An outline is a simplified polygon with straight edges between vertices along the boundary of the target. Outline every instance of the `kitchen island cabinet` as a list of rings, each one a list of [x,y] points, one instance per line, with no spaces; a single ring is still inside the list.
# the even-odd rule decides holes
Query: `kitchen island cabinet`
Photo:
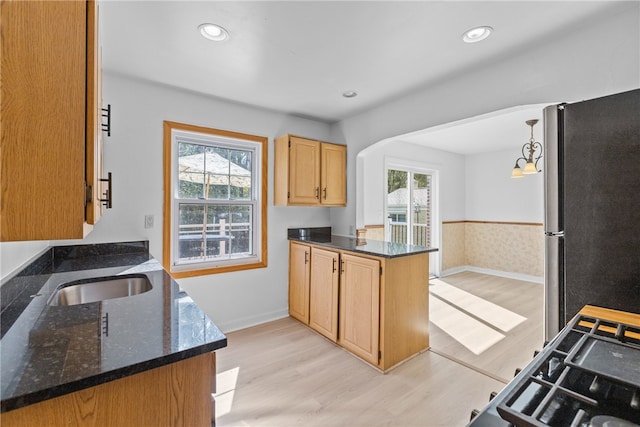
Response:
[[[371,240],[363,241],[352,238],[331,235],[298,237],[295,232],[290,234],[290,271],[299,270],[302,257],[293,255],[301,247],[310,252],[310,287],[314,288],[314,279],[318,283],[317,288],[324,291],[310,291],[308,305],[311,313],[323,313],[324,325],[329,324],[328,317],[339,325],[335,335],[325,333],[328,327],[321,328],[308,321],[303,322],[381,371],[386,372],[409,358],[429,348],[428,284],[429,270],[429,253],[438,249]],[[340,272],[336,287],[333,280],[333,259],[337,259]],[[313,257],[314,252],[333,254],[322,257]],[[319,267],[313,267],[317,258]],[[337,309],[331,305],[337,300]],[[292,317],[299,319],[290,311]]]
[[[309,321],[309,294],[310,272],[310,256],[311,248],[307,245],[292,243],[290,247],[289,272],[289,314],[293,317],[307,325]]]
[[[324,142],[287,134],[275,139],[274,204],[281,206],[346,206],[346,146]]]
[[[311,247],[311,267],[309,301],[309,326],[335,343],[338,338],[338,299],[339,281],[338,266],[340,261],[340,257],[338,253],[315,247]]]
[[[1,170],[2,193],[0,241],[79,239],[87,235],[101,215],[101,152],[99,44],[97,1],[3,1],[1,5],[2,21],[2,103]]]
[[[66,425],[89,426],[114,425],[160,425],[211,426],[214,414],[212,394],[215,389],[215,351],[227,345],[226,337],[148,252],[148,242],[126,242],[106,244],[53,247],[0,288],[3,303],[0,376],[1,425]],[[56,288],[61,285],[82,283],[95,278],[122,278],[131,275],[146,278],[151,286],[139,294],[71,305],[56,305],[51,303]],[[105,282],[100,286],[113,286]]]

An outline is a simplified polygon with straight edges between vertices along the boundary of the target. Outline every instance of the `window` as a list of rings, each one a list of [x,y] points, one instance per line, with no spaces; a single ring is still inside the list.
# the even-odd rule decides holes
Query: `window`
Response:
[[[267,138],[263,137],[164,121],[164,187],[165,193],[163,259],[164,267],[176,278],[256,268],[266,267],[267,223],[266,219],[267,183]]]

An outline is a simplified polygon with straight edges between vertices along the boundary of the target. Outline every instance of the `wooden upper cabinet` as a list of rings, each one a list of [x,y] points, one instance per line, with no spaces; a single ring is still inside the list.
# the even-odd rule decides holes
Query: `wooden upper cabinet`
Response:
[[[96,160],[99,156],[94,132],[99,132],[98,117],[94,117],[95,122],[88,122],[90,109],[92,118],[98,106],[95,91],[97,61],[87,61],[87,56],[96,51],[97,37],[90,34],[96,31],[97,13],[94,1],[3,1],[0,6],[2,24],[1,97],[2,133],[0,137],[1,150],[0,241],[7,241],[74,239],[82,238],[92,229],[87,221],[85,184],[88,173],[99,175],[99,167],[89,170],[89,158]]]
[[[87,52],[86,56],[87,64],[87,90],[85,162],[85,182],[90,186],[91,198],[87,200],[85,212],[87,224],[96,224],[102,215],[103,204],[98,199],[105,198],[103,186],[101,181],[102,175],[102,157],[103,135],[101,124],[102,114],[102,69],[98,22],[98,5],[96,0],[87,1]]]
[[[328,143],[291,135],[284,135],[275,139],[274,204],[282,206],[346,206],[346,146]]]
[[[321,146],[321,204],[332,206],[346,206],[346,146],[342,145],[323,143]]]
[[[319,203],[320,191],[320,142],[291,136],[289,150],[289,204],[304,205],[312,205]]]
[[[336,343],[338,336],[338,308],[339,276],[339,253],[334,252],[314,247],[311,247],[311,263],[309,308],[309,326]]]

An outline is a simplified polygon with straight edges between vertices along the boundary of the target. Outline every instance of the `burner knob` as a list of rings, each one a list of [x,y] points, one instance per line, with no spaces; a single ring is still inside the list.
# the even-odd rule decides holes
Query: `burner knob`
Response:
[[[630,404],[630,406],[631,408],[636,410],[640,409],[640,390],[638,389],[636,389],[633,394]]]
[[[475,409],[474,408],[471,412],[470,419],[471,422],[479,413],[479,410]]]
[[[493,391],[490,394],[489,401],[493,400],[497,394],[497,392]]]
[[[514,377],[518,375],[522,370],[521,368],[518,368],[515,370]]]

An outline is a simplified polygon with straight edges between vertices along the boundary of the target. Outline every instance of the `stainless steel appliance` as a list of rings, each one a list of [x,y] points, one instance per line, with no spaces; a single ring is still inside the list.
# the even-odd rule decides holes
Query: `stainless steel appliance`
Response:
[[[581,102],[550,106],[544,109],[544,116],[545,232],[545,339],[551,339],[587,304],[640,313],[640,89]]]

